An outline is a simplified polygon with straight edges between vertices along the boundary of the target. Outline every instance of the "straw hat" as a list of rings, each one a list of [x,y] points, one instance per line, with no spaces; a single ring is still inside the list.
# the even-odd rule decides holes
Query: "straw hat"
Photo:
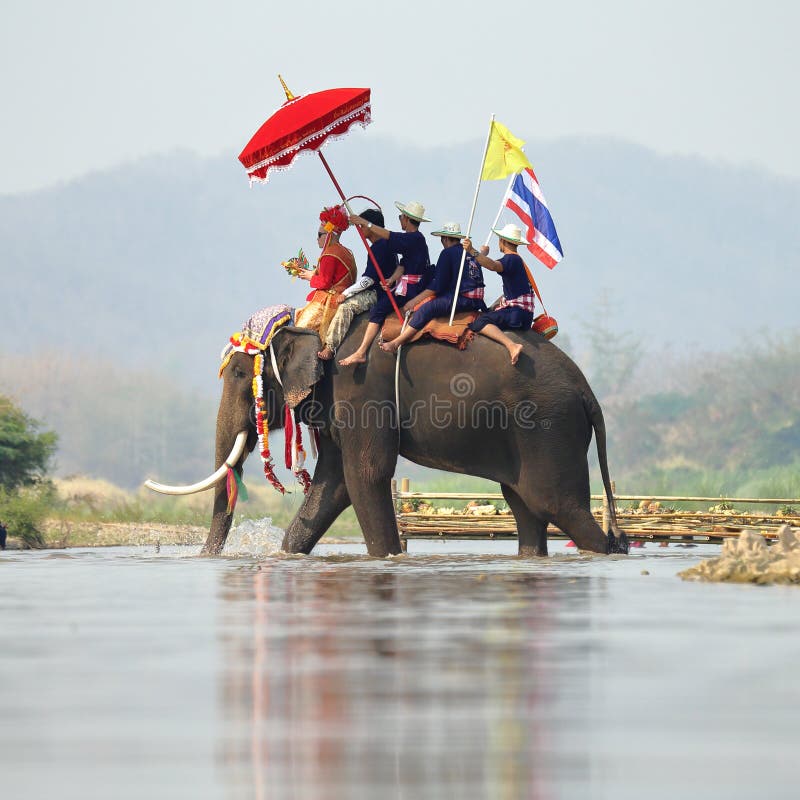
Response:
[[[431,232],[432,236],[453,238],[458,239],[462,239],[466,237],[461,231],[460,223],[454,222],[447,222],[442,225],[440,230]]]
[[[523,238],[521,229],[517,226],[511,223],[507,223],[502,229],[498,230],[493,228],[492,230],[499,238],[518,245],[527,245],[531,244],[527,240]]]
[[[429,222],[430,220],[424,217],[425,209],[423,205],[418,202],[414,201],[404,204],[399,201],[395,201],[395,205],[399,211],[410,218],[420,222]]]

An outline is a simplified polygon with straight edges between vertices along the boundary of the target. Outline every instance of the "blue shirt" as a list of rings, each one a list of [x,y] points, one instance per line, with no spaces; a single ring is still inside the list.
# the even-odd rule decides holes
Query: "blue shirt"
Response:
[[[505,253],[499,261],[503,268],[501,275],[502,280],[504,297],[508,300],[516,298],[524,294],[534,291],[527,276],[522,258],[517,253]]]
[[[391,232],[387,241],[389,252],[401,256],[400,263],[406,275],[426,275],[429,269],[430,261],[427,243],[423,234],[417,230],[413,232]]]
[[[388,240],[379,239],[371,245],[371,250],[386,280],[393,274],[397,266],[397,257],[389,248]],[[368,255],[367,260],[367,264],[362,277],[371,278],[376,284],[380,282],[380,278],[370,257]]]
[[[438,296],[448,295],[452,296],[455,292],[463,251],[460,242],[443,249],[437,261],[432,280],[428,288]],[[484,286],[482,272],[480,267],[471,256],[466,256],[459,293],[465,293]]]

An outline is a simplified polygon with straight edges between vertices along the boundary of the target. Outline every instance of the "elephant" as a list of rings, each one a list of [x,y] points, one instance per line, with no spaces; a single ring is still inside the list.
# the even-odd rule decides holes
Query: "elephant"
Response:
[[[396,359],[373,343],[366,363],[348,367],[316,357],[322,343],[315,331],[286,325],[273,338],[274,358],[264,357],[264,398],[269,430],[283,426],[283,406],[287,403],[299,419],[318,430],[318,456],[309,492],[285,533],[281,548],[288,553],[310,553],[342,511],[353,505],[370,556],[381,557],[402,552],[390,484],[399,454],[423,466],[482,477],[499,483],[517,524],[519,556],[547,556],[547,530],[550,521],[571,537],[580,549],[598,553],[627,552],[628,541],[617,525],[607,463],[605,427],[601,408],[581,371],[563,351],[535,331],[508,332],[524,345],[518,363],[512,367],[502,346],[479,334],[463,352],[449,343],[426,339],[403,347]],[[245,459],[258,443],[253,418],[253,356],[236,351],[222,372],[223,386],[216,424],[216,473],[202,485],[215,488],[212,523],[202,553],[220,554],[232,523],[223,477],[227,463],[240,474]],[[607,535],[591,515],[587,453],[594,431],[600,468],[611,511],[612,529]],[[355,351],[368,321],[363,313],[354,321],[337,354],[338,359]]]

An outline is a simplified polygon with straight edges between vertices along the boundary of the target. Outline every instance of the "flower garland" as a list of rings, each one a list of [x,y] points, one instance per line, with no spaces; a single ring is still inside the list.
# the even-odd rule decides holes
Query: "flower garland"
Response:
[[[254,375],[252,383],[252,389],[255,402],[256,416],[256,428],[259,452],[262,460],[266,478],[280,494],[285,494],[285,488],[274,473],[274,466],[269,448],[268,439],[269,433],[263,385],[263,372],[264,360],[263,353],[259,352],[254,358]]]
[[[256,430],[259,454],[262,460],[265,476],[275,489],[284,494],[286,489],[275,474],[273,461],[269,446],[269,433],[267,409],[264,397],[264,354],[281,326],[291,322],[292,312],[287,306],[276,306],[263,309],[251,317],[243,326],[243,330],[232,335],[221,355],[222,362],[220,376],[235,352],[242,352],[253,357],[252,393],[254,398]],[[293,412],[287,405],[285,409],[286,440],[285,451],[286,466],[291,470],[307,495],[311,487],[311,476],[303,466],[306,455],[303,445],[301,427]],[[246,499],[246,490],[238,474],[229,467],[227,484],[228,504],[228,513],[232,513],[239,495]],[[281,381],[275,362],[276,380]],[[317,431],[311,430],[314,437]]]

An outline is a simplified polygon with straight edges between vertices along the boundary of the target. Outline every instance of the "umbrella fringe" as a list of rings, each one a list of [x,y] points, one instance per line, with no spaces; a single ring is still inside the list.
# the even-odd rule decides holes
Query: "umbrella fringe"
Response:
[[[316,132],[287,148],[247,168],[247,172],[251,183],[256,182],[268,182],[269,172],[274,170],[279,172],[290,170],[294,162],[284,165],[274,163],[293,153],[300,155],[304,152],[315,152],[321,149],[330,141],[340,139],[348,135],[354,126],[359,125],[364,128],[371,123],[370,102],[369,101],[357,109],[331,123],[320,131]],[[324,139],[319,148],[308,147],[309,143],[320,138]],[[335,133],[328,132],[350,121],[345,130]],[[252,173],[265,170],[263,177]]]

